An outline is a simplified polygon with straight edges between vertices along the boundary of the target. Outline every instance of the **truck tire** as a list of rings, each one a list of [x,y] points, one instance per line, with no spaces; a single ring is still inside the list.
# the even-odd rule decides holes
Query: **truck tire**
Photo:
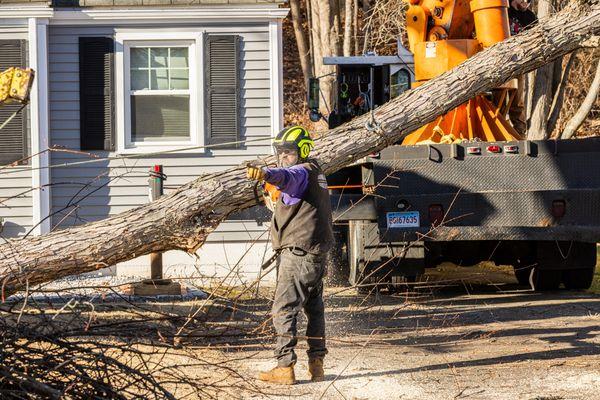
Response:
[[[562,271],[562,280],[564,285],[566,289],[573,290],[590,289],[594,276],[595,268],[580,268],[578,269],[568,269]]]
[[[558,289],[562,280],[562,270],[546,269],[540,269],[534,266],[533,272],[530,276],[529,282],[531,287],[534,291],[550,291]]]

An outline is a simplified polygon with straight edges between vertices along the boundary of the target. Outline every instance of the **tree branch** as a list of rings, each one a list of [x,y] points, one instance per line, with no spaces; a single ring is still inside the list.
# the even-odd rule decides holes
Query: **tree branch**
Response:
[[[600,62],[599,60],[594,79],[582,104],[576,113],[568,122],[561,136],[562,139],[570,139],[584,122],[592,107],[600,91]]]
[[[568,77],[574,61],[576,58],[575,56],[576,52],[574,52],[569,55],[569,59],[564,69],[559,83],[555,93],[554,99],[552,103],[550,115],[547,125],[547,132],[551,135],[555,128],[561,112],[563,104],[564,99],[564,95],[567,84]]]

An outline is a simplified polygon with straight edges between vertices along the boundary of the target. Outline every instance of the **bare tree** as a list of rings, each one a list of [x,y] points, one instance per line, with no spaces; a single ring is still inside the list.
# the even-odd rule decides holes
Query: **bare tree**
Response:
[[[352,55],[352,51],[353,27],[353,14],[354,0],[345,0],[345,5],[344,9],[345,13],[344,16],[344,23],[343,46],[343,56],[347,57]]]
[[[359,33],[358,35],[359,27],[359,20],[358,15],[359,11],[358,6],[358,0],[354,0],[353,5],[353,34],[354,50],[354,54],[357,55],[359,54],[359,50],[360,46],[359,41]]]
[[[193,253],[203,244],[209,234],[230,214],[256,204],[254,185],[245,178],[245,163],[231,169],[204,175],[158,200],[104,220],[36,237],[13,241],[0,246],[0,278],[3,297],[29,286],[67,276],[102,268],[146,254],[177,249]],[[397,142],[416,129],[481,93],[521,74],[534,69],[576,49],[592,35],[600,33],[600,4],[575,3],[523,34],[506,40],[476,55],[455,68],[377,108],[372,114],[364,115],[330,131],[316,142],[314,156],[328,175],[367,155]],[[267,165],[274,163],[274,156],[259,160]]]
[[[560,77],[553,90],[555,94],[551,109],[550,115],[548,119],[547,128],[548,134],[550,134],[554,131],[562,109],[567,82],[571,69],[576,58],[576,52],[569,54],[568,61],[563,71],[555,69],[553,73],[555,78]],[[555,61],[554,66],[559,65]]]
[[[571,138],[583,123],[597,98],[600,91],[600,62],[599,60],[594,78],[587,94],[582,104],[574,116],[568,122],[561,136],[562,139],[567,139]]]
[[[342,22],[341,24],[342,17],[340,4],[340,0],[330,0],[331,8],[332,22],[330,34],[330,41],[333,48],[333,55],[337,56],[342,54],[342,40],[341,42]]]
[[[306,0],[302,2],[298,0],[290,0],[290,7],[294,31],[305,81],[312,77],[319,77],[322,101],[320,106],[322,114],[328,114],[334,106],[333,89],[334,79],[331,75],[334,71],[334,66],[323,65],[323,57],[342,55],[349,56],[353,54],[352,45],[358,46],[358,21],[357,2],[353,0],[345,0],[342,7],[341,0]],[[306,12],[307,19],[306,30],[301,17]],[[301,9],[304,3],[306,10]],[[355,48],[354,55],[359,51]]]
[[[296,41],[298,48],[299,58],[305,82],[313,76],[312,63],[310,53],[310,49],[307,36],[303,26],[304,18],[303,13],[300,7],[299,0],[290,0],[291,17],[293,25]]]
[[[527,138],[531,140],[538,140],[547,139],[549,135],[547,126],[553,95],[552,89],[553,75],[555,69],[554,62],[540,67],[535,73],[535,77],[533,83],[531,98],[531,114],[529,122],[529,127],[527,131]],[[539,18],[544,18],[552,14],[554,6],[553,0],[539,0],[537,12]]]
[[[379,54],[395,54],[397,50],[397,42],[398,38],[404,38],[406,33],[405,14],[408,4],[405,0],[380,0],[373,3],[372,7],[365,15],[365,26],[370,34],[365,39],[367,49],[375,51]]]
[[[337,55],[337,50],[339,46],[339,36],[336,32],[334,20],[334,13],[331,6],[330,0],[306,0],[310,2],[311,16],[311,33],[312,35],[314,75],[320,79],[320,83],[321,93],[323,100],[320,105],[322,114],[328,115],[333,105],[333,88],[334,78],[331,76],[335,70],[333,65],[323,65],[323,57]]]

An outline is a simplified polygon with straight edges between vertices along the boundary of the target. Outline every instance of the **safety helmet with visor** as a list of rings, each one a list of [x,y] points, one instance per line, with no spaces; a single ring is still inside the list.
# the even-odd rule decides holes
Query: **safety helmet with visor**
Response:
[[[277,154],[286,153],[292,151],[297,152],[298,157],[301,161],[309,157],[310,152],[314,146],[314,143],[310,136],[309,132],[304,127],[296,125],[296,126],[287,127],[281,130],[273,140],[273,145]]]

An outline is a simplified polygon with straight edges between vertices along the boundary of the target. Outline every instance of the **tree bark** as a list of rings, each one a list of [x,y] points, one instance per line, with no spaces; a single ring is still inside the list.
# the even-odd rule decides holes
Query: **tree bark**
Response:
[[[358,36],[359,27],[358,10],[358,0],[354,0],[353,3],[354,3],[353,8],[353,28],[354,54],[352,55],[359,55],[359,50],[360,46]]]
[[[600,62],[599,60],[594,79],[582,104],[576,113],[568,122],[561,136],[562,139],[570,139],[576,132],[583,123],[590,111],[600,91]]]
[[[333,52],[334,53],[330,55],[338,56],[342,54],[341,27],[341,17],[340,0],[330,0],[330,6],[332,18],[332,21],[330,37],[330,45]]]
[[[209,234],[230,214],[255,204],[254,184],[246,179],[244,163],[236,167],[210,174],[203,175],[172,193],[152,202],[104,220],[66,229],[41,236],[12,241],[0,246],[0,278],[3,297],[25,287],[105,267],[153,252],[162,252],[176,249],[194,253],[204,242]],[[374,117],[381,130],[370,130],[366,128],[371,115],[364,115],[330,131],[316,142],[313,154],[327,175],[359,159],[399,141],[411,132],[470,99],[477,94],[498,86],[504,82],[543,65],[577,48],[580,43],[591,35],[600,33],[600,7],[597,3],[592,6],[574,4],[523,34],[508,39],[476,55],[450,71],[412,90],[377,108],[374,112]],[[275,158],[270,156],[260,162],[273,163]]]
[[[548,137],[547,124],[552,98],[551,88],[552,80],[553,64],[541,66],[536,72],[533,86],[532,101],[532,112],[529,127],[527,133],[527,139],[532,140],[543,140]]]
[[[334,55],[334,48],[332,45],[332,32],[333,20],[329,0],[311,0],[312,24],[314,58],[313,59],[315,76],[320,77],[320,88],[322,96],[320,107],[321,114],[327,115],[331,112],[332,102],[332,95],[333,77],[328,75],[335,71],[335,67],[330,65],[324,65],[322,58],[326,56],[330,56]]]
[[[553,66],[552,79],[551,94],[552,92],[553,100],[555,98],[561,83],[563,74],[562,75],[563,69],[563,57],[559,57],[557,60],[553,61],[552,66]]]
[[[533,85],[532,98],[532,111],[529,123],[529,128],[527,132],[527,138],[531,140],[542,140],[548,138],[547,124],[553,97],[552,88],[554,66],[552,62],[541,67],[536,71]],[[538,9],[537,14],[539,18],[544,18],[548,16],[552,13],[552,0],[540,0],[538,3]]]
[[[307,23],[308,35],[307,33],[309,44],[309,49],[311,65],[310,64],[311,70],[311,74],[314,78],[315,74],[315,67],[314,62],[315,58],[313,38],[314,40],[312,25],[313,27],[312,20],[312,12],[313,14],[311,0],[305,0],[306,10]]]
[[[303,27],[303,22],[302,11],[298,0],[290,0],[291,17],[301,65],[305,82],[305,88],[309,78],[313,77],[312,72],[310,52],[308,43],[308,39]]]
[[[563,71],[555,92],[554,99],[552,105],[549,119],[547,125],[549,135],[553,135],[552,134],[555,128],[561,112],[564,99],[564,95],[567,84],[567,82],[573,63],[576,58],[576,52],[572,52],[569,56],[567,63]],[[555,73],[556,76],[556,70]]]
[[[352,48],[353,26],[353,10],[354,0],[345,0],[345,7],[344,9],[345,13],[344,24],[343,47],[343,56],[347,57],[352,55]]]

